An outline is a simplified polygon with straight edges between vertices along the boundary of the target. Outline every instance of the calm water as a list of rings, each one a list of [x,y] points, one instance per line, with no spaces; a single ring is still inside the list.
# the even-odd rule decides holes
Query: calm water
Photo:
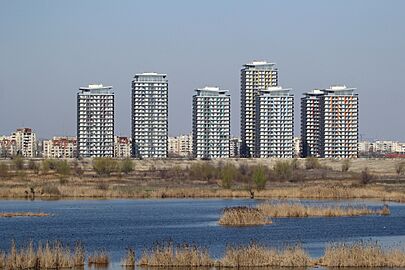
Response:
[[[405,204],[390,203],[391,216],[340,217],[336,218],[291,218],[273,219],[273,224],[259,227],[235,228],[226,228],[216,225],[222,208],[229,206],[258,204],[259,200],[228,200],[224,199],[200,200],[170,200],[101,200],[71,201],[67,200],[53,201],[22,201],[6,200],[0,201],[0,212],[24,211],[45,212],[53,215],[49,217],[21,217],[0,219],[0,249],[8,249],[12,238],[19,243],[25,243],[29,240],[58,240],[71,244],[80,239],[88,251],[104,247],[109,251],[113,261],[118,262],[128,246],[135,247],[137,253],[145,247],[150,247],[157,241],[172,240],[177,243],[192,242],[209,248],[210,254],[218,258],[222,255],[227,244],[244,244],[254,241],[270,246],[279,246],[299,242],[314,257],[322,256],[324,246],[332,241],[354,241],[359,239],[376,240],[387,246],[405,244]],[[343,205],[354,204],[366,205],[372,208],[382,207],[382,203],[369,201],[301,201],[307,204],[339,204]]]

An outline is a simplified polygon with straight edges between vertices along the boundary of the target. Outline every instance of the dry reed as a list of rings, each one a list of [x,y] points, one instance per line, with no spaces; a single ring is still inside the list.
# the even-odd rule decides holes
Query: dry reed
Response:
[[[42,213],[24,212],[2,212],[4,213],[0,213],[0,217],[8,217],[6,218],[13,217],[18,217],[22,216],[27,217],[43,217],[48,216],[50,215],[46,213]]]
[[[14,241],[12,241],[11,247],[8,253],[0,252],[0,266],[7,270],[24,269],[49,269],[72,268],[84,265],[84,247],[78,242],[73,252],[67,246],[63,246],[60,242],[56,242],[52,243],[46,242],[44,247],[40,242],[35,250],[33,243],[31,242],[26,246],[21,248],[18,250]]]
[[[263,213],[262,211],[258,209],[253,207],[248,207],[240,206],[238,207],[233,207],[225,208],[221,217],[220,216],[219,224],[225,226],[250,226],[270,224],[271,222]]]
[[[258,205],[257,208],[262,211],[264,215],[272,217],[303,217],[318,216],[327,217],[350,216],[372,215],[376,214],[383,215],[389,215],[389,208],[385,205],[382,209],[376,210],[371,209],[364,206],[355,207],[351,206],[346,207],[338,206],[312,206],[304,205],[300,203],[278,203],[266,202]]]
[[[308,254],[299,246],[294,246],[283,249],[271,249],[253,243],[247,246],[231,247],[227,247],[224,257],[219,261],[220,267],[292,267],[303,267],[310,266],[314,264]]]
[[[141,266],[162,267],[206,267],[214,265],[214,260],[209,257],[208,250],[195,246],[197,245],[184,244],[174,247],[172,243],[165,244],[159,244],[155,245],[155,247],[148,251],[144,251],[140,259],[138,264]]]
[[[325,255],[321,258],[319,264],[330,267],[405,267],[405,251],[400,249],[392,249],[384,250],[381,245],[375,242],[357,242],[352,244],[342,243],[332,244],[327,247],[325,251]]]
[[[102,250],[98,250],[93,252],[88,258],[88,264],[89,266],[94,265],[98,265],[96,266],[103,265],[108,265],[110,260],[109,261],[109,256],[107,252],[103,249]]]
[[[124,258],[122,258],[121,263],[122,266],[132,267],[135,266],[136,263],[135,258],[135,250],[133,248],[129,248],[128,247],[127,252]]]

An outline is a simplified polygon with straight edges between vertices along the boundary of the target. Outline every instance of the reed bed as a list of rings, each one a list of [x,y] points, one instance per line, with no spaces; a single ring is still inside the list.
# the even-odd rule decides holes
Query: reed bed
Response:
[[[258,205],[257,207],[265,216],[276,217],[312,217],[310,216],[319,217],[319,216],[326,217],[352,216],[373,215],[390,215],[390,210],[386,204],[382,209],[374,210],[364,206],[352,207],[354,206],[341,207],[343,206],[312,206],[304,205],[300,203],[278,203],[266,202]]]
[[[98,250],[93,252],[88,258],[88,265],[91,266],[91,265],[100,266],[108,265],[110,261],[109,256],[106,250],[102,249],[103,250]]]
[[[201,248],[195,245],[185,244],[180,245],[176,247],[171,243],[165,244],[156,244],[152,249],[148,251],[144,251],[137,265],[143,266],[154,267],[208,267],[214,265],[214,260],[210,258],[209,254],[207,249]]]
[[[333,267],[391,267],[389,268],[398,267],[405,267],[405,251],[400,249],[390,249],[384,250],[381,245],[375,242],[357,242],[352,244],[342,243],[332,244],[327,247],[325,251],[325,255],[321,258],[319,264],[324,266]]]
[[[43,217],[48,216],[50,215],[46,213],[42,213],[24,212],[2,212],[1,214],[0,212],[0,217],[8,217],[6,218],[15,217]]]
[[[240,207],[229,207],[224,209],[221,218],[220,216],[219,224],[225,226],[247,226],[264,225],[272,223],[263,213],[260,209],[253,207],[238,206]]]
[[[219,263],[221,267],[227,267],[231,268],[242,267],[305,267],[314,265],[313,261],[301,246],[286,247],[285,249],[279,249],[267,248],[254,243],[252,243],[247,246],[231,247],[227,247],[224,257],[220,261]]]
[[[135,250],[132,248],[128,248],[127,251],[126,255],[122,258],[121,263],[122,266],[131,267],[135,266],[136,264],[135,254]]]
[[[7,270],[26,269],[50,269],[69,268],[80,267],[84,265],[84,261],[85,255],[83,246],[79,243],[77,243],[73,251],[68,246],[64,246],[59,242],[55,242],[53,243],[47,242],[43,246],[40,242],[36,249],[31,241],[27,246],[17,249],[15,242],[13,241],[10,249],[8,253],[0,252],[0,267]]]

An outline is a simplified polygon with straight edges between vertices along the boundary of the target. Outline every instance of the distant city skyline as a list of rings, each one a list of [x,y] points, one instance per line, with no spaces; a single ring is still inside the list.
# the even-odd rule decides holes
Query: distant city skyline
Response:
[[[91,84],[113,85],[115,94],[115,134],[129,137],[131,133],[131,83],[135,74],[146,72],[166,73],[169,81],[169,135],[189,134],[192,130],[192,98],[195,88],[205,85],[221,86],[231,94],[231,135],[240,136],[240,71],[244,64],[257,60],[276,63],[279,73],[279,84],[293,88],[295,99],[295,136],[300,133],[300,99],[303,93],[316,88],[326,88],[334,84],[344,84],[356,88],[360,96],[360,139],[405,140],[405,126],[399,122],[405,111],[404,101],[405,69],[405,19],[401,13],[405,8],[405,1],[354,1],[349,3],[340,1],[207,1],[199,2],[177,1],[71,1],[16,1],[0,2],[0,34],[2,38],[0,45],[0,134],[9,134],[19,127],[31,127],[40,139],[76,134],[76,95],[78,87]]]

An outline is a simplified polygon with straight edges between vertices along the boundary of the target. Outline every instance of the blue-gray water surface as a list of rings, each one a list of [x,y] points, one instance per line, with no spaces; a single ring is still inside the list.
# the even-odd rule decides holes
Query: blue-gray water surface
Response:
[[[0,212],[12,212],[21,211],[44,212],[52,215],[48,217],[20,217],[0,219],[0,249],[8,249],[13,238],[19,244],[25,244],[29,241],[59,240],[70,245],[79,240],[83,242],[87,251],[104,248],[108,251],[113,261],[118,262],[125,252],[126,247],[134,247],[138,255],[143,248],[152,246],[157,241],[191,242],[207,248],[213,257],[221,257],[227,244],[246,244],[253,241],[269,246],[280,247],[284,245],[299,243],[314,257],[322,256],[325,245],[333,241],[377,240],[383,245],[389,246],[402,245],[405,238],[405,204],[390,203],[391,216],[374,216],[323,218],[285,218],[273,219],[273,223],[265,226],[232,228],[219,226],[217,222],[224,207],[244,205],[255,205],[261,201],[255,200],[233,199],[166,199],[162,200],[74,200],[40,201],[0,200]],[[333,204],[346,205],[360,204],[373,208],[382,208],[382,202],[364,201],[314,201],[304,200],[304,204],[327,205]]]

